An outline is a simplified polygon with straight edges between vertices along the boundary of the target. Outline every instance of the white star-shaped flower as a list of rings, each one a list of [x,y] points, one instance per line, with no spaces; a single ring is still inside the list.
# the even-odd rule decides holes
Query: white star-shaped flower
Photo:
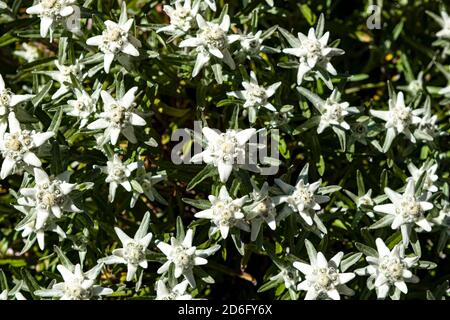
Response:
[[[183,4],[181,0],[177,0],[174,5],[174,7],[170,5],[164,5],[163,9],[170,18],[170,25],[161,28],[156,31],[158,32],[162,32],[184,34],[192,28],[195,23],[196,16],[198,12],[200,3],[199,1],[194,1],[193,5],[191,4],[191,0],[184,0]]]
[[[354,278],[355,274],[351,272],[342,273],[338,270],[343,256],[343,252],[338,253],[328,261],[322,253],[318,252],[314,260],[308,264],[297,261],[292,265],[305,275],[305,280],[298,284],[297,290],[307,291],[305,298],[305,300],[327,299],[340,300],[340,294],[352,295],[353,291],[345,285],[348,282]]]
[[[38,133],[34,130],[30,131],[21,129],[20,124],[16,118],[10,114],[9,117],[9,132],[3,133],[0,132],[0,151],[4,160],[3,161],[0,174],[0,178],[4,179],[12,173],[18,168],[28,165],[36,167],[41,167],[42,164],[40,160],[33,151],[43,144],[55,134],[52,132]]]
[[[95,36],[88,39],[86,43],[91,46],[97,46],[104,55],[104,69],[107,74],[109,72],[111,65],[115,57],[122,53],[131,56],[135,57],[139,56],[139,52],[137,48],[141,47],[140,41],[133,37],[129,32],[135,19],[127,19],[126,12],[126,4],[124,0],[122,3],[122,11],[120,19],[118,23],[108,20],[104,22],[106,28],[101,35]]]
[[[76,78],[81,81],[87,74],[82,73],[84,66],[80,61],[82,57],[78,58],[73,65],[64,65],[60,64],[57,60],[54,62],[57,69],[56,71],[41,71],[37,73],[44,74],[50,76],[53,80],[57,81],[60,85],[57,91],[52,95],[52,99],[57,99],[67,93],[71,91],[71,87],[73,86],[71,75],[72,75]]]
[[[339,94],[337,90],[335,89],[329,98],[325,102],[321,107],[321,114],[320,121],[319,125],[317,129],[317,133],[320,134],[329,126],[336,126],[345,130],[350,130],[350,125],[346,121],[344,117],[352,113],[357,113],[360,111],[354,107],[350,107],[350,104],[347,102],[339,102],[340,99],[338,98]]]
[[[39,3],[31,7],[27,8],[26,13],[32,15],[37,15],[41,18],[40,29],[40,33],[41,37],[46,37],[50,30],[50,38],[52,38],[53,29],[53,25],[60,22],[62,19],[67,17],[73,14],[75,10],[73,6],[76,2],[75,0],[40,0]]]
[[[252,128],[239,131],[235,130],[228,130],[224,133],[219,133],[212,129],[205,126],[202,130],[203,134],[207,141],[206,149],[202,152],[194,155],[190,161],[195,163],[202,160],[206,163],[218,168],[220,180],[224,183],[227,181],[233,170],[245,165],[246,159],[246,146],[251,137],[256,133],[256,129]]]
[[[438,32],[437,31],[436,36],[439,38],[446,39],[450,40],[450,16],[444,11],[442,11],[441,14],[442,19],[438,21],[437,22],[441,25],[442,29]]]
[[[28,63],[30,63],[39,59],[40,55],[38,48],[32,44],[26,43],[25,42],[21,44],[22,50],[15,50],[13,54],[23,59]]]
[[[65,233],[60,226],[59,227],[56,223],[57,218],[52,215],[48,217],[42,227],[38,228],[36,227],[37,215],[37,211],[36,207],[33,207],[21,205],[14,205],[14,209],[15,208],[26,216],[21,220],[25,223],[19,223],[15,230],[21,232],[22,238],[26,238],[25,242],[27,247],[28,241],[32,241],[37,240],[39,248],[44,251],[45,247],[45,232],[50,231],[56,233],[61,239],[65,239],[67,237]]]
[[[424,163],[419,169],[414,165],[411,161],[407,166],[413,180],[416,184],[425,172],[424,181],[424,189],[431,193],[438,192],[438,187],[434,184],[438,179],[436,172],[438,168],[438,164],[436,163],[430,166],[431,165]]]
[[[102,140],[103,144],[109,142],[115,146],[121,133],[132,143],[138,143],[135,135],[133,126],[145,126],[146,122],[143,118],[134,112],[134,106],[135,94],[138,89],[137,87],[133,87],[121,98],[117,100],[112,97],[111,94],[106,91],[101,91],[101,95],[104,105],[104,111],[98,115],[98,119],[88,125],[87,129],[92,130],[105,129]]]
[[[231,198],[225,186],[222,186],[217,197],[209,194],[208,198],[211,204],[211,208],[199,212],[194,215],[197,218],[209,219],[214,225],[210,231],[210,235],[220,231],[222,238],[226,239],[231,228],[236,227],[245,231],[251,231],[248,225],[244,220],[243,206],[249,197],[246,196],[236,199]]]
[[[157,295],[155,300],[192,300],[192,296],[186,292],[189,282],[186,280],[183,281],[170,288],[168,288],[163,280],[158,280],[156,285],[156,289]]]
[[[167,256],[167,260],[157,271],[158,274],[163,274],[168,271],[172,263],[174,266],[174,276],[178,279],[182,274],[192,287],[196,287],[196,283],[193,272],[195,266],[208,264],[208,261],[203,256],[208,256],[210,253],[206,250],[197,250],[195,246],[192,246],[193,237],[193,233],[192,229],[188,229],[183,240],[178,240],[172,236],[170,245],[161,241],[157,243],[157,247]]]
[[[411,132],[411,126],[419,124],[422,120],[418,116],[423,110],[419,109],[415,110],[411,110],[411,108],[405,106],[404,97],[403,93],[400,92],[389,100],[389,111],[377,110],[370,110],[371,115],[385,121],[385,128],[387,129],[385,142],[383,148],[384,152],[388,150],[393,140],[398,134],[403,133],[411,142],[415,143],[416,139]]]
[[[196,19],[199,29],[196,37],[185,39],[178,45],[182,48],[187,47],[195,47],[197,52],[197,59],[193,70],[192,77],[195,77],[200,71],[210,60],[212,56],[221,60],[228,65],[231,69],[235,70],[235,63],[229,51],[229,45],[239,39],[240,35],[227,35],[230,27],[230,17],[227,15],[224,16],[222,22],[219,24],[211,22],[205,21],[201,15],[197,15]]]
[[[313,220],[317,211],[321,210],[320,204],[330,201],[328,196],[316,194],[320,187],[321,180],[315,182],[310,184],[307,180],[307,176],[309,165],[307,164],[302,170],[295,186],[288,184],[280,179],[276,179],[275,182],[280,188],[283,191],[284,195],[274,197],[274,201],[277,206],[283,203],[287,203],[290,209],[295,212],[298,212],[307,225],[313,225]]]
[[[405,257],[404,252],[404,248],[402,244],[398,244],[390,251],[381,238],[377,238],[376,241],[378,256],[367,256],[366,259],[369,264],[367,267],[355,270],[355,273],[361,276],[369,276],[368,282],[368,286],[375,287],[378,299],[385,299],[392,287],[406,294],[408,290],[406,282],[417,283],[419,280],[417,276],[413,275],[409,269],[416,264],[419,258],[415,256],[411,257]]]
[[[15,106],[34,97],[34,95],[20,95],[14,94],[11,90],[7,88],[3,79],[2,75],[0,75],[0,133],[4,133],[6,131],[8,124],[8,117],[11,113],[15,117],[14,109]]]
[[[389,199],[392,203],[374,206],[374,210],[383,213],[394,216],[391,226],[394,230],[400,227],[401,229],[403,240],[406,245],[409,241],[409,237],[413,224],[417,225],[427,232],[431,231],[431,226],[429,222],[424,216],[425,212],[430,210],[433,208],[433,204],[429,202],[423,201],[415,195],[415,184],[413,179],[408,179],[405,191],[403,195],[398,193],[387,187],[384,190]]]
[[[59,298],[59,300],[89,300],[113,293],[112,289],[102,287],[95,284],[96,279],[101,271],[103,264],[99,264],[87,272],[83,272],[80,263],[74,266],[72,270],[62,265],[58,265],[57,268],[63,278],[64,282],[54,284],[51,289],[43,289],[35,291],[34,294],[46,298]]]
[[[263,107],[273,112],[277,112],[276,108],[267,100],[273,96],[278,88],[281,84],[281,82],[278,82],[269,86],[270,87],[265,88],[259,85],[255,74],[252,70],[250,73],[250,82],[244,81],[241,83],[245,90],[239,91],[235,91],[227,93],[228,96],[231,96],[245,101],[243,106],[248,110],[248,114],[250,123],[254,123],[256,120],[257,112],[259,108]]]
[[[136,170],[138,167],[138,162],[134,162],[127,165],[123,164],[121,160],[117,154],[114,154],[113,158],[107,161],[107,166],[101,166],[99,167],[102,172],[107,174],[105,182],[109,183],[109,201],[113,203],[118,185],[120,185],[128,192],[132,192],[132,187],[129,179],[132,171]]]
[[[96,90],[92,95],[92,96],[88,94],[85,90],[74,89],[75,94],[76,96],[76,100],[68,100],[67,102],[71,109],[66,114],[78,118],[80,121],[80,128],[84,128],[88,122],[91,115],[95,113],[97,104],[100,94],[100,89]]]
[[[307,36],[302,33],[298,33],[298,42],[296,47],[283,49],[283,52],[295,56],[299,58],[299,65],[297,77],[297,84],[301,85],[305,77],[310,71],[315,70],[319,67],[320,69],[325,71],[332,75],[336,75],[337,72],[330,61],[332,57],[344,54],[343,49],[328,47],[328,42],[330,33],[328,31],[318,39],[314,28],[310,28]]]
[[[246,218],[250,221],[251,225],[251,241],[255,241],[259,234],[261,229],[261,227],[264,222],[268,225],[271,230],[275,230],[277,225],[276,218],[277,213],[275,205],[272,199],[269,195],[269,186],[266,181],[260,189],[252,182],[254,189],[252,195],[253,203],[246,208],[249,212]]]
[[[23,206],[34,207],[36,210],[36,220],[35,229],[41,229],[51,214],[52,215],[58,218],[61,218],[64,212],[81,212],[81,210],[74,205],[69,195],[72,190],[76,187],[76,184],[69,183],[71,172],[67,171],[55,177],[49,177],[45,171],[40,168],[34,168],[35,187],[29,188],[21,188],[20,193],[23,197],[18,199],[18,203]]]
[[[114,229],[122,244],[122,248],[114,249],[111,256],[99,260],[98,263],[113,264],[127,264],[127,276],[126,281],[131,281],[136,273],[139,267],[146,269],[148,266],[146,255],[146,251],[153,236],[152,233],[147,233],[150,220],[150,214],[148,211],[144,217],[138,230],[133,238],[131,238],[127,235],[119,228],[115,227]]]

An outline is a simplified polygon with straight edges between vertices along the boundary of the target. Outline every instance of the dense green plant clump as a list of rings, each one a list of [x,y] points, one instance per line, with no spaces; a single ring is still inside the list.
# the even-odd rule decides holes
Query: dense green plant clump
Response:
[[[450,10],[443,1],[219,0],[38,0],[34,1],[0,1],[0,300],[11,299],[329,299],[444,299],[449,296],[450,166]]]

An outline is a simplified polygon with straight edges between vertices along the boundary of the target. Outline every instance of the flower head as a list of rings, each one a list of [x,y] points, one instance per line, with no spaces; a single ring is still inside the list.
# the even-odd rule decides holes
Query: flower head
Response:
[[[350,130],[350,125],[343,119],[350,113],[355,113],[360,112],[355,108],[350,106],[348,102],[339,102],[338,95],[338,91],[335,89],[329,98],[325,102],[322,106],[322,109],[319,126],[318,125],[317,131],[319,134],[323,132],[326,127],[333,126],[337,126],[345,130]]]
[[[404,248],[402,244],[398,244],[390,251],[381,238],[377,238],[376,241],[378,256],[367,256],[366,259],[369,264],[367,267],[355,270],[356,274],[361,275],[369,275],[368,285],[371,287],[375,287],[378,299],[385,299],[388,294],[390,289],[394,286],[398,290],[406,294],[408,290],[405,282],[410,282],[417,283],[419,280],[409,269],[417,263],[419,257],[405,257],[404,252]]]
[[[40,27],[40,31],[41,37],[46,37],[50,30],[50,38],[52,38],[53,26],[56,23],[60,22],[64,18],[68,17],[74,13],[74,9],[73,5],[77,2],[74,0],[40,0],[39,3],[31,7],[27,8],[26,13],[32,15],[38,15],[41,20]]]
[[[15,106],[34,97],[34,95],[17,95],[13,93],[10,89],[6,88],[6,86],[2,76],[0,74],[0,133],[4,133],[8,125],[8,117],[10,114],[15,117],[14,109]]]
[[[259,85],[255,73],[251,70],[250,77],[250,82],[244,81],[243,80],[242,85],[245,89],[241,91],[235,91],[227,93],[227,95],[240,99],[245,100],[244,104],[244,108],[248,108],[249,122],[254,123],[256,119],[257,110],[262,107],[263,107],[273,112],[277,111],[275,107],[267,100],[275,94],[275,92],[281,84],[281,82],[278,82],[269,86],[270,87],[265,88]]]
[[[129,164],[124,164],[116,153],[113,158],[108,160],[106,166],[100,167],[101,171],[107,175],[105,182],[109,183],[109,201],[113,203],[115,196],[117,187],[120,185],[128,192],[132,191],[130,180],[131,172],[137,169],[138,165],[138,162],[133,162]]]
[[[196,0],[192,6],[191,0],[184,0],[183,4],[181,0],[177,0],[174,5],[174,7],[170,5],[164,5],[163,9],[170,18],[170,25],[161,28],[156,32],[178,33],[183,34],[189,31],[193,26],[197,22],[195,21],[199,8],[200,2]]]
[[[307,225],[313,225],[313,220],[316,214],[315,212],[321,210],[320,204],[330,201],[328,196],[316,194],[320,187],[321,180],[315,182],[310,184],[307,180],[309,166],[307,163],[302,170],[295,186],[290,185],[280,179],[276,179],[275,182],[285,194],[281,196],[274,197],[274,201],[278,205],[286,203],[293,212],[298,212]]]
[[[299,65],[297,77],[297,84],[301,85],[307,74],[318,69],[323,78],[328,77],[327,73],[334,75],[338,74],[330,61],[332,57],[344,54],[342,49],[328,47],[329,31],[322,35],[317,35],[315,28],[310,28],[307,36],[302,33],[298,33],[298,40],[293,48],[287,48],[283,49],[283,52],[295,56],[299,58]],[[331,82],[326,81],[327,85],[332,87]]]
[[[174,274],[175,278],[179,278],[182,274],[192,287],[196,287],[196,283],[193,272],[193,267],[200,265],[206,265],[208,262],[203,256],[211,254],[205,250],[197,250],[195,246],[192,246],[193,236],[193,232],[190,228],[186,233],[184,239],[177,239],[173,237],[171,239],[170,244],[163,242],[158,242],[157,247],[167,256],[167,261],[157,270],[158,274],[162,274],[168,271],[168,270],[173,263],[174,267]]]
[[[42,163],[41,162],[34,152],[34,150],[46,142],[49,138],[53,136],[53,132],[38,133],[34,130],[31,131],[27,130],[22,130],[18,121],[15,117],[10,115],[9,118],[9,132],[3,133],[0,132],[0,151],[4,159],[1,167],[0,178],[4,179],[12,173],[19,167],[26,165],[37,167],[41,167]]]
[[[155,300],[191,300],[192,296],[186,292],[187,287],[190,283],[186,280],[183,281],[170,288],[168,288],[163,280],[157,280],[156,287],[157,295]]]
[[[355,274],[350,272],[342,273],[338,270],[343,256],[343,252],[338,253],[328,261],[322,253],[318,252],[312,260],[310,256],[310,264],[297,261],[292,265],[305,275],[305,280],[297,285],[297,290],[307,291],[305,298],[305,300],[327,299],[340,300],[340,294],[348,295],[352,295],[353,291],[345,285],[348,282],[354,278]]]
[[[98,285],[95,285],[95,280],[99,274],[103,265],[104,264],[99,264],[87,272],[83,272],[80,263],[70,268],[63,265],[58,265],[57,268],[63,278],[64,282],[56,283],[49,289],[38,290],[33,293],[41,297],[55,297],[60,299],[58,300],[90,300],[105,295],[109,295],[114,291],[111,289],[102,287]]]
[[[203,159],[204,163],[211,164],[218,168],[220,179],[223,183],[227,181],[233,169],[238,169],[240,166],[245,164],[247,152],[246,151],[246,145],[250,139],[256,132],[256,130],[252,128],[239,131],[235,130],[228,130],[224,133],[219,133],[212,129],[205,127],[202,131],[207,141],[207,148],[202,152],[193,156],[191,160],[193,163]]]
[[[71,191],[75,188],[76,184],[69,183],[70,172],[65,172],[56,177],[49,177],[45,171],[40,168],[34,168],[35,186],[31,188],[24,188],[20,189],[20,193],[23,197],[18,199],[19,204],[24,206],[33,207],[36,209],[36,221],[35,228],[40,229],[43,227],[50,215],[60,218],[64,212],[81,212],[81,210],[74,205],[69,195]]]
[[[133,87],[121,98],[117,100],[112,97],[107,91],[101,91],[101,95],[104,105],[104,111],[98,115],[98,119],[88,125],[87,128],[90,130],[105,129],[102,140],[102,144],[109,142],[109,141],[114,145],[116,144],[121,133],[132,143],[138,143],[134,131],[133,126],[145,126],[146,122],[143,118],[134,112],[134,106],[135,94],[138,88],[137,87]]]
[[[398,134],[403,133],[411,142],[415,143],[417,141],[411,131],[411,127],[420,123],[421,119],[417,116],[424,110],[413,110],[409,107],[405,107],[404,96],[400,91],[396,96],[392,97],[389,101],[389,111],[375,110],[370,110],[370,112],[373,116],[381,119],[385,121],[385,128],[387,129],[386,138],[383,149],[386,152],[389,148],[393,140]]]
[[[387,187],[383,190],[391,202],[392,203],[374,206],[374,210],[380,212],[390,215],[392,215],[393,219],[391,226],[392,229],[396,229],[401,228],[404,243],[407,244],[409,241],[409,235],[412,227],[415,223],[417,225],[427,232],[431,231],[431,226],[429,222],[424,216],[425,212],[430,210],[433,208],[433,204],[429,202],[423,201],[415,195],[415,185],[413,179],[409,179],[404,193],[400,194]]]
[[[211,208],[199,212],[195,214],[196,218],[210,219],[214,226],[211,231],[213,235],[216,231],[220,231],[222,238],[226,239],[231,228],[237,227],[245,231],[250,231],[249,227],[244,221],[243,206],[247,200],[247,196],[236,199],[231,198],[225,186],[222,186],[217,197],[212,195],[211,194],[208,198],[211,204]]]
[[[80,128],[84,128],[88,122],[89,119],[92,114],[95,113],[96,107],[100,92],[100,89],[95,91],[91,96],[85,90],[74,89],[75,94],[76,96],[76,100],[68,100],[68,104],[72,109],[66,113],[71,116],[76,117],[80,120]]]
[[[251,224],[251,240],[255,241],[260,232],[262,225],[265,221],[271,230],[275,230],[277,225],[276,218],[277,213],[275,205],[272,199],[269,195],[269,186],[266,181],[260,189],[252,182],[254,189],[252,196],[253,203],[245,208],[248,212],[247,218]]]
[[[197,15],[196,19],[199,29],[196,37],[185,39],[178,45],[181,47],[195,47],[197,51],[197,59],[193,70],[192,77],[195,77],[200,71],[210,60],[212,56],[221,60],[228,65],[231,69],[235,69],[235,63],[229,51],[229,45],[239,39],[239,35],[227,35],[230,27],[230,17],[227,15],[224,16],[222,21],[220,24],[205,21],[201,15]]]
[[[121,53],[135,57],[139,56],[139,52],[137,48],[141,46],[140,42],[129,33],[135,19],[127,19],[126,14],[126,4],[124,0],[122,3],[122,12],[120,20],[118,23],[108,20],[104,22],[106,28],[101,35],[95,36],[90,38],[85,42],[89,45],[99,47],[99,49],[104,55],[104,69],[107,74],[109,72],[111,65],[115,57]]]
[[[113,264],[127,264],[127,281],[131,281],[136,273],[139,267],[146,269],[148,266],[146,255],[146,251],[153,236],[152,233],[147,233],[150,220],[150,214],[148,211],[144,217],[138,230],[133,238],[131,238],[127,235],[119,228],[115,227],[114,229],[122,244],[122,248],[114,249],[111,256],[99,260],[98,263]]]

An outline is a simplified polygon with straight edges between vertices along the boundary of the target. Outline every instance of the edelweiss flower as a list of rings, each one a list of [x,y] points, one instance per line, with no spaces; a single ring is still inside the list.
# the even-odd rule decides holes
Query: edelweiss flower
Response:
[[[412,225],[416,224],[424,230],[428,232],[431,231],[431,225],[424,215],[425,212],[430,210],[433,208],[433,204],[429,202],[423,201],[416,197],[415,192],[414,179],[408,179],[408,181],[404,194],[402,195],[394,191],[387,187],[384,190],[386,194],[392,203],[388,204],[378,205],[374,207],[374,210],[380,212],[394,216],[391,228],[395,230],[400,227],[405,245],[409,242],[409,236],[411,231]]]
[[[241,83],[245,90],[241,91],[235,91],[227,93],[227,95],[240,99],[245,100],[244,108],[248,109],[248,114],[250,123],[254,123],[256,120],[256,115],[259,108],[263,107],[273,112],[277,112],[276,108],[267,100],[273,96],[275,92],[281,84],[280,82],[273,84],[266,88],[259,86],[255,73],[252,70],[250,73],[250,82],[244,81]]]
[[[12,173],[19,167],[21,167],[25,164],[36,167],[41,167],[41,162],[35,154],[33,150],[45,143],[50,138],[55,134],[52,132],[38,133],[33,130],[32,131],[26,130],[22,130],[19,123],[16,118],[10,115],[9,118],[9,132],[3,133],[0,132],[0,151],[4,159],[1,168],[0,178],[4,179]]]
[[[422,120],[417,115],[421,113],[424,110],[411,110],[411,108],[405,106],[404,97],[403,93],[399,92],[397,96],[389,99],[389,111],[375,110],[370,110],[370,112],[373,116],[386,121],[385,128],[387,129],[385,142],[383,147],[383,151],[387,151],[395,137],[402,132],[411,142],[415,143],[417,141],[411,131],[411,126],[419,124]]]
[[[234,130],[228,130],[224,133],[218,133],[214,130],[206,127],[201,130],[207,141],[207,145],[206,150],[192,157],[191,162],[196,162],[202,160],[206,163],[218,168],[220,179],[224,184],[227,181],[233,169],[238,169],[240,165],[244,165],[246,160],[246,145],[252,136],[256,133],[256,129],[252,128],[240,131]]]
[[[95,280],[99,274],[103,265],[101,264],[84,273],[81,268],[80,264],[78,264],[73,267],[73,271],[62,265],[58,265],[57,268],[63,278],[64,282],[54,284],[51,289],[44,289],[36,291],[33,293],[41,297],[55,297],[60,299],[58,300],[88,300],[105,295],[110,295],[114,291],[111,289],[102,287],[98,285],[95,285]]]
[[[339,266],[343,256],[343,252],[338,253],[328,262],[322,253],[318,252],[314,260],[310,258],[310,264],[296,261],[292,265],[305,275],[305,280],[297,285],[297,290],[307,291],[305,298],[305,300],[327,299],[340,300],[340,294],[347,295],[353,295],[353,290],[344,285],[355,277],[355,273],[339,273]]]
[[[378,299],[385,299],[388,294],[390,289],[394,286],[398,290],[406,294],[408,290],[405,282],[417,283],[419,281],[418,277],[414,275],[408,269],[415,265],[419,258],[417,257],[404,257],[404,247],[400,244],[398,244],[390,251],[381,238],[377,238],[376,241],[378,256],[367,256],[366,259],[369,264],[367,267],[355,270],[356,274],[362,276],[370,275],[367,282],[369,290],[375,288]]]
[[[30,63],[39,59],[40,55],[38,48],[36,46],[24,42],[24,43],[20,44],[23,50],[18,50],[14,51],[14,55],[24,59],[27,63]]]
[[[293,55],[299,58],[299,67],[297,77],[297,84],[301,85],[305,77],[310,71],[320,69],[319,72],[327,72],[332,75],[336,75],[337,73],[330,61],[333,56],[338,56],[346,53],[341,49],[328,47],[327,43],[328,43],[330,33],[327,32],[319,38],[314,28],[310,28],[307,36],[302,33],[298,33],[298,42],[294,48],[284,48],[282,52]],[[322,77],[329,76],[325,73],[323,74],[319,73]],[[331,82],[325,81],[332,88]]]
[[[216,5],[215,0],[199,0],[208,6],[211,10],[215,12],[217,9]]]
[[[46,37],[50,30],[50,38],[52,39],[53,28],[52,27],[54,24],[60,22],[62,19],[71,15],[74,13],[74,9],[73,5],[77,2],[74,0],[41,0],[38,4],[31,7],[27,8],[26,13],[32,15],[39,15],[41,20],[40,27],[40,31],[41,37]]]
[[[450,16],[445,11],[441,11],[441,15],[442,19],[443,20],[437,21],[441,26],[442,28],[443,29],[436,33],[436,37],[450,40]]]
[[[210,229],[210,234],[213,234],[219,230],[223,239],[226,239],[229,233],[230,228],[237,227],[245,231],[250,231],[249,227],[244,220],[244,214],[242,208],[244,204],[247,200],[247,196],[236,199],[231,198],[225,186],[222,186],[219,192],[219,196],[208,195],[208,198],[212,206],[208,209],[199,212],[195,214],[196,218],[210,219],[215,226]]]
[[[174,271],[174,276],[178,279],[182,274],[192,287],[196,287],[196,283],[193,272],[193,268],[198,265],[204,265],[209,262],[204,258],[200,256],[205,255],[209,255],[206,250],[197,250],[195,246],[192,246],[193,234],[192,229],[188,229],[183,240],[178,240],[172,236],[170,245],[164,242],[158,242],[157,247],[167,256],[167,260],[157,271],[158,274],[162,274],[168,271],[171,264],[173,263],[175,268]]]
[[[409,171],[412,176],[413,181],[416,183],[418,182],[420,177],[425,173],[424,180],[424,184],[423,188],[431,193],[438,191],[438,187],[433,184],[438,180],[438,176],[435,174],[438,167],[437,163],[433,165],[426,164],[426,163],[422,165],[419,169],[411,162],[407,166]]]
[[[121,98],[118,100],[114,99],[107,91],[101,91],[101,95],[104,105],[104,111],[98,115],[99,118],[86,127],[91,130],[105,129],[101,145],[110,141],[114,146],[117,142],[121,132],[131,143],[138,143],[134,131],[133,126],[145,126],[146,122],[145,120],[134,112],[134,104],[135,94],[138,89],[137,87],[133,87]]]
[[[67,237],[65,233],[62,228],[57,225],[55,219],[53,215],[48,217],[45,222],[41,228],[37,228],[36,225],[37,210],[36,207],[32,207],[20,205],[16,205],[13,207],[25,215],[25,216],[15,229],[17,231],[22,232],[22,238],[28,238],[24,241],[26,242],[25,246],[28,247],[29,245],[29,241],[33,241],[37,240],[39,248],[44,251],[45,247],[45,232],[50,231],[55,233],[59,235],[60,239],[64,239]],[[35,234],[35,238],[33,237]]]
[[[256,186],[252,180],[254,190],[252,194],[253,203],[246,208],[249,212],[246,218],[251,222],[251,241],[255,241],[259,234],[263,223],[265,221],[271,230],[276,230],[276,216],[277,212],[274,203],[269,195],[269,186],[267,182],[264,183],[261,189]]]
[[[290,289],[295,290],[297,289],[297,285],[300,279],[300,274],[299,270],[296,269],[291,267],[290,268],[280,267],[279,265],[279,267],[281,271],[277,274],[271,277],[270,280],[273,281],[280,281],[284,282],[285,287],[289,290]]]
[[[426,103],[422,114],[421,121],[418,125],[418,127],[414,133],[419,139],[428,141],[432,141],[438,136],[444,134],[440,130],[437,124],[438,119],[436,114],[435,116],[431,111],[431,101],[428,100]],[[449,92],[450,94],[450,89]]]
[[[262,45],[263,41],[261,37],[263,31],[259,31],[254,34],[252,32],[246,35],[244,35],[240,36],[240,44],[242,49],[245,53],[251,57],[252,56],[256,56],[263,50],[264,46]]]
[[[13,299],[18,300],[26,300],[26,299],[20,291],[24,283],[22,280],[15,285],[13,289],[9,290],[7,286],[0,294],[0,301],[13,300]]]
[[[80,128],[84,128],[86,125],[91,114],[95,113],[97,102],[99,98],[100,93],[100,89],[96,90],[91,97],[85,90],[81,91],[78,89],[74,89],[74,90],[76,96],[76,100],[68,100],[67,102],[71,109],[66,114],[80,119]]]
[[[191,6],[191,0],[185,0],[183,5],[181,0],[177,0],[174,5],[175,7],[170,6],[172,5],[164,5],[163,9],[170,18],[170,25],[161,28],[157,30],[157,32],[178,33],[183,34],[189,31],[193,26],[195,22],[195,18],[197,14],[199,9],[200,1],[194,0],[194,4]]]
[[[134,189],[135,193],[134,191],[131,201],[130,206],[132,209],[135,205],[139,197],[143,193],[151,202],[156,200],[161,203],[167,205],[167,201],[160,195],[154,186],[158,183],[164,181],[167,177],[166,173],[162,172],[159,174],[154,175],[150,172],[146,172],[144,167],[140,166],[137,169],[135,181],[138,182],[142,189],[142,192]]]
[[[13,93],[10,89],[6,88],[6,86],[2,76],[0,74],[0,134],[3,134],[5,132],[8,125],[8,115],[12,114],[11,115],[15,117],[14,108],[17,104],[28,100],[34,97],[34,95],[17,95]]]
[[[185,280],[179,283],[171,288],[168,288],[163,280],[158,280],[157,283],[157,295],[155,300],[192,300],[192,296],[191,295],[186,293],[186,290],[189,283],[187,280]]]
[[[320,204],[328,202],[330,197],[316,194],[320,187],[321,180],[315,182],[310,184],[307,180],[309,166],[307,163],[302,170],[295,186],[290,185],[279,179],[275,179],[275,183],[279,186],[285,195],[274,197],[274,201],[276,205],[287,203],[290,209],[295,212],[298,212],[307,225],[313,225],[313,219],[317,216],[315,212],[321,210]]]
[[[324,131],[324,129],[332,125],[337,126],[345,130],[349,130],[350,128],[349,124],[345,121],[344,117],[351,113],[357,113],[360,111],[354,107],[350,107],[348,102],[339,102],[339,92],[335,89],[329,98],[325,102],[322,106],[320,121],[319,125],[317,129],[317,133],[320,134]]]
[[[222,22],[220,24],[205,21],[201,15],[197,15],[196,20],[200,31],[197,33],[197,37],[189,38],[182,41],[178,46],[182,48],[187,47],[196,47],[197,53],[197,59],[193,70],[192,77],[195,77],[200,71],[211,59],[211,55],[225,62],[231,69],[235,70],[235,63],[229,51],[229,45],[238,40],[239,40],[239,35],[227,35],[230,27],[230,17],[227,15],[224,16]]]
[[[18,203],[21,205],[36,208],[36,220],[35,229],[41,229],[51,214],[58,218],[62,218],[62,213],[67,212],[82,212],[73,203],[69,195],[76,185],[68,183],[71,173],[67,171],[54,178],[50,178],[45,171],[39,168],[34,168],[35,186],[32,188],[21,188],[20,192],[24,197],[18,199]]]
[[[126,281],[131,281],[136,273],[139,267],[146,269],[148,266],[146,255],[147,248],[153,236],[152,233],[147,233],[150,220],[150,214],[148,211],[144,217],[138,230],[133,238],[131,238],[125,234],[122,230],[116,227],[114,229],[122,244],[122,248],[118,249],[114,249],[112,253],[113,255],[99,260],[98,263],[113,264],[127,264],[127,276]]]
[[[120,19],[118,23],[108,20],[104,22],[106,28],[101,35],[90,38],[85,42],[89,45],[99,47],[99,50],[103,52],[104,56],[104,69],[106,73],[109,73],[110,67],[115,57],[121,53],[135,57],[139,56],[139,52],[137,48],[141,47],[140,41],[133,37],[129,32],[135,19],[127,19],[126,14],[126,4],[124,0],[122,3],[122,11]]]
[[[85,73],[83,76],[82,72],[84,65],[80,63],[78,58],[73,65],[62,65],[57,61],[54,62],[58,70],[56,71],[50,71],[38,72],[50,76],[53,80],[57,81],[60,85],[59,89],[52,95],[52,99],[57,99],[67,93],[71,91],[71,85],[73,85],[71,75],[80,80],[82,80],[86,75]]]
[[[131,184],[129,180],[132,171],[136,170],[138,166],[138,162],[134,162],[127,165],[123,164],[118,155],[116,153],[113,158],[107,161],[107,166],[99,167],[103,173],[106,173],[107,175],[105,182],[109,183],[109,201],[113,202],[115,197],[117,186],[120,184],[126,191],[131,192],[132,190]]]

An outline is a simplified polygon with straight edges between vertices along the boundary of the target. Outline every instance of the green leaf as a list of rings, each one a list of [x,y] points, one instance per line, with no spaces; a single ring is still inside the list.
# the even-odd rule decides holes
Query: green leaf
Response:
[[[209,209],[211,207],[211,203],[207,200],[197,199],[199,200],[187,198],[182,198],[182,201],[189,205],[190,205],[198,209],[203,210]]]
[[[374,249],[361,243],[357,242],[355,242],[355,245],[358,250],[363,253],[367,256],[378,257],[378,253],[377,250]]]
[[[41,90],[31,101],[32,103],[35,107],[38,106],[48,93],[52,87],[53,83],[53,81],[52,80],[48,82]]]
[[[49,127],[47,130],[49,132],[54,132],[55,136],[57,135],[62,119],[63,115],[63,110],[65,110],[61,107],[59,107],[59,108],[53,117]]]
[[[359,261],[363,254],[361,253],[355,253],[345,258],[341,261],[340,268],[342,272],[345,272],[347,270],[352,266]]]
[[[186,188],[188,191],[191,190],[200,183],[209,177],[210,177],[214,176],[218,174],[217,169],[217,168],[211,165],[208,165],[202,169],[189,183]]]
[[[376,222],[369,226],[369,229],[377,229],[389,226],[391,225],[394,219],[394,216],[389,214],[390,215],[386,215]]]

